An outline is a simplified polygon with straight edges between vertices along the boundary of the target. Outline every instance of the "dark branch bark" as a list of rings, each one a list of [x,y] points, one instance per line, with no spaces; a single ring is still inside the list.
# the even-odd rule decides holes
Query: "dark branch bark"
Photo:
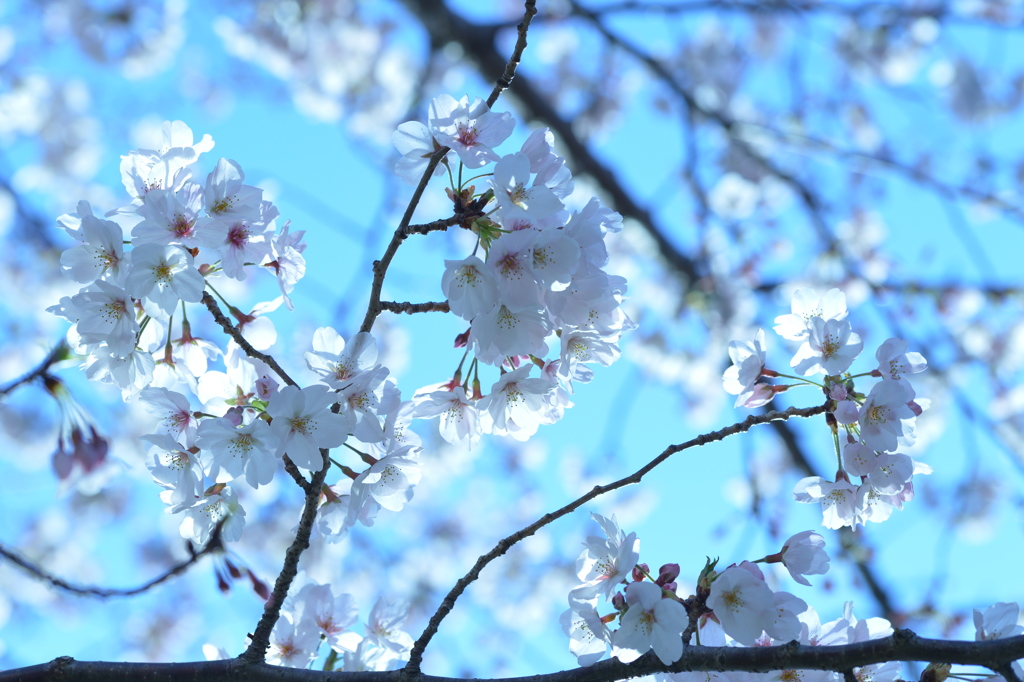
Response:
[[[323,464],[322,469],[314,474],[306,492],[304,506],[295,538],[286,553],[283,567],[276,580],[274,588],[265,606],[264,613],[251,636],[251,641],[249,646],[239,659],[251,663],[263,663],[269,645],[271,632],[280,615],[280,610],[298,570],[298,565],[302,552],[308,548],[313,524],[316,517],[322,487],[330,467],[329,450],[321,449]]]
[[[408,314],[428,312],[450,312],[448,301],[418,303],[404,302],[382,301],[380,305],[382,309],[396,313],[404,313]]]
[[[504,678],[500,682],[609,682],[660,672],[705,671],[740,671],[759,672],[806,669],[842,671],[886,661],[914,661],[983,666],[993,670],[1008,670],[1010,662],[1024,657],[1024,636],[980,642],[921,639],[908,630],[899,630],[891,637],[842,646],[806,646],[793,643],[781,646],[744,648],[690,646],[685,649],[682,658],[671,666],[665,666],[650,652],[631,664],[624,664],[614,659],[602,661],[588,667],[526,677]],[[276,667],[261,663],[246,663],[240,659],[172,664],[79,662],[64,656],[49,663],[0,673],[0,682],[119,682],[211,682],[235,679],[256,682],[306,682],[333,680],[349,682],[462,682],[462,678],[437,677],[403,670],[386,672],[330,672]],[[480,679],[474,682],[498,682]]]
[[[255,349],[244,337],[221,310],[218,304],[208,291],[204,291],[202,301],[225,333],[238,343],[248,356],[266,363],[286,384],[296,386],[296,382],[285,372],[271,355],[263,353]]]

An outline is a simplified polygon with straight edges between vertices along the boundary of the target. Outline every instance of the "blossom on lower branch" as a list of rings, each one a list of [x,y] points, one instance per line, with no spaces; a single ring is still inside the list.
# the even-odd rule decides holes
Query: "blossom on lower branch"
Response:
[[[682,633],[687,624],[687,613],[683,605],[671,597],[666,598],[662,587],[653,583],[633,582],[626,587],[625,598],[628,608],[620,622],[620,627],[612,637],[613,653],[621,662],[630,663],[651,648],[661,661],[668,666],[682,655]]]

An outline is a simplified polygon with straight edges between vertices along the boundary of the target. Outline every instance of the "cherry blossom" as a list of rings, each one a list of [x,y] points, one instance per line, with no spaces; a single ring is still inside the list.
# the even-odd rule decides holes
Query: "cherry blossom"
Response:
[[[418,184],[428,164],[429,158],[440,149],[429,129],[423,123],[416,121],[409,121],[399,125],[392,135],[392,143],[402,156],[395,165],[395,173],[406,183],[414,186]],[[443,174],[446,166],[440,162],[434,169],[433,173],[435,177]]]
[[[293,386],[285,386],[271,398],[267,410],[273,416],[272,435],[278,441],[277,456],[287,455],[299,466],[308,470],[319,471],[325,463],[319,449],[336,447],[344,443],[352,425],[351,418],[333,412],[329,409],[333,401],[326,386],[315,385],[303,389]]]
[[[861,440],[869,447],[877,451],[892,451],[897,448],[899,438],[904,435],[904,420],[913,419],[915,415],[907,404],[913,399],[913,392],[906,383],[890,379],[884,379],[874,386],[861,407],[859,423]]]
[[[596,600],[576,600],[570,595],[570,608],[561,614],[559,621],[563,631],[570,639],[570,652],[575,655],[580,666],[587,667],[604,657],[611,642],[611,634],[607,626],[600,617],[595,607]]]
[[[194,443],[198,427],[198,421],[192,411],[187,398],[180,393],[157,387],[147,387],[140,392],[139,397],[150,411],[159,416],[159,433],[165,433],[171,435],[177,440],[183,439],[186,445],[190,445]]]
[[[449,95],[443,94],[433,99],[429,109],[429,127],[437,140],[457,153],[467,168],[478,168],[501,158],[492,150],[511,134],[516,122],[507,111],[499,114],[490,111],[486,103],[478,97],[469,102],[468,95],[457,101]]]
[[[94,216],[88,202],[79,202],[80,229],[70,234],[83,243],[65,250],[62,254],[60,262],[65,275],[74,281],[87,284],[103,278],[116,283],[122,278],[124,257],[123,248],[123,233],[121,227],[115,222],[98,218]]]
[[[853,332],[849,320],[825,319],[813,316],[809,321],[807,338],[792,359],[791,366],[804,375],[822,372],[828,375],[837,375],[847,370],[864,347],[859,335]]]
[[[803,585],[810,586],[809,581],[803,576],[825,574],[829,568],[829,557],[824,548],[824,538],[818,533],[811,531],[804,531],[789,538],[784,544],[779,556],[781,561],[795,581]]]
[[[526,364],[513,371],[505,373],[492,387],[490,393],[479,402],[479,409],[488,411],[493,421],[493,427],[496,433],[507,434],[523,440],[535,433],[540,421],[543,404],[543,397],[555,388],[551,382],[538,378],[528,378],[533,364]]]
[[[369,615],[366,627],[364,640],[386,649],[400,656],[405,655],[411,648],[413,644],[412,638],[405,630],[400,629],[408,616],[409,604],[403,599],[386,599],[382,597],[376,602]]]
[[[576,567],[577,575],[584,584],[572,590],[572,598],[579,600],[588,600],[602,593],[608,600],[619,586],[631,573],[639,558],[639,540],[635,533],[626,534],[620,530],[614,515],[610,519],[597,514],[591,514],[592,518],[600,524],[605,533],[605,537],[589,536],[585,544],[586,549],[577,560]]]
[[[351,594],[335,594],[329,585],[312,582],[305,585],[286,601],[281,613],[291,612],[290,619],[304,627],[310,627],[326,639],[331,648],[339,652],[354,652],[361,640],[359,635],[349,630],[358,618],[358,608]]]
[[[799,289],[794,292],[792,303],[792,313],[779,316],[775,319],[776,325],[774,329],[784,339],[796,341],[802,341],[809,336],[812,326],[812,320],[817,318],[823,321],[832,320],[841,321],[846,319],[848,313],[845,296],[839,289],[831,289],[823,296],[819,297],[815,292],[805,289]]]
[[[227,476],[226,481],[244,475],[247,483],[254,488],[270,483],[276,471],[278,460],[276,455],[277,443],[272,435],[270,425],[261,419],[255,419],[247,425],[237,426],[225,418],[204,419],[198,428],[196,446],[202,450],[204,458],[209,460],[209,475],[219,481],[218,475],[222,470]]]
[[[461,261],[445,260],[445,273],[442,277],[442,290],[447,298],[451,311],[463,319],[471,320],[480,314],[490,312],[498,302],[498,292],[497,281],[491,269],[487,267],[481,259],[475,256],[470,256]]]
[[[200,220],[200,215],[203,208],[203,189],[199,184],[188,183],[176,191],[157,189],[153,190],[146,195],[146,200],[138,210],[144,219],[135,226],[132,232],[134,245],[145,244],[154,244],[165,245],[176,244],[190,249],[200,247],[213,246],[215,242],[207,240],[208,234]]]
[[[178,246],[154,244],[141,244],[131,251],[132,268],[126,279],[126,289],[133,298],[146,300],[148,313],[153,314],[152,306],[166,315],[171,315],[179,301],[200,302],[205,284],[204,278],[193,266],[193,259],[190,253]]]
[[[367,373],[376,371],[381,366],[376,363],[378,352],[376,342],[372,335],[366,332],[360,332],[353,336],[347,345],[344,339],[331,327],[321,327],[314,332],[312,345],[313,351],[304,353],[307,365],[311,370],[321,376],[323,381],[333,388],[342,389],[349,385],[354,379]],[[382,376],[375,386],[384,380]],[[384,376],[388,375],[385,369]]]
[[[467,398],[465,389],[461,386],[457,386],[450,390],[433,391],[417,394],[414,399],[415,403],[414,415],[418,418],[427,418],[440,417],[440,435],[450,444],[466,443],[472,446],[478,441],[483,432],[481,421],[482,416],[475,401]]]
[[[726,369],[723,375],[724,388],[729,393],[738,396],[734,406],[738,407],[746,402],[754,392],[756,384],[765,366],[765,342],[764,331],[759,329],[752,342],[740,341],[730,341],[728,351],[734,365]]]
[[[369,495],[382,507],[391,511],[400,511],[412,496],[412,487],[419,482],[421,475],[420,466],[410,446],[405,446],[392,452],[372,465],[355,479],[352,486],[366,486]]]
[[[649,582],[632,582],[626,587],[625,596],[629,608],[621,620],[620,628],[612,635],[613,655],[624,663],[632,662],[649,649],[653,650],[661,662],[668,665],[679,659],[683,650],[682,633],[688,622],[686,610],[677,600],[664,598],[662,587]]]
[[[835,529],[854,525],[857,488],[844,478],[840,478],[834,482],[818,477],[809,477],[803,479],[796,484],[793,494],[794,498],[797,502],[810,503],[816,502],[822,504],[823,518],[823,525],[828,528]]]
[[[1020,616],[1020,606],[1015,603],[999,602],[982,611],[975,609],[973,613],[973,620],[976,630],[976,641],[984,641],[1007,638],[1024,634],[1024,626],[1019,624]]]
[[[907,352],[908,342],[902,339],[892,338],[885,341],[876,351],[876,358],[879,364],[876,372],[881,376],[898,381],[903,380],[906,374],[918,373],[927,369],[927,362],[921,354],[916,352]]]
[[[765,613],[775,608],[773,593],[761,578],[747,570],[733,565],[720,573],[715,578],[706,605],[712,609],[727,634],[743,644],[750,646],[760,637],[765,628]]]
[[[198,545],[204,545],[208,542],[215,527],[221,523],[220,537],[225,541],[230,542],[239,540],[245,521],[245,513],[238,501],[236,493],[229,487],[217,483],[191,506],[183,511],[183,518],[179,527],[181,538],[190,539]]]

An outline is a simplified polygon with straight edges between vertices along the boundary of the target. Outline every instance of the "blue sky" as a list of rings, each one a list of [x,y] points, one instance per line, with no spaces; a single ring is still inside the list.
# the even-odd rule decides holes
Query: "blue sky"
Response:
[[[261,183],[294,229],[306,229],[308,276],[295,290],[296,311],[274,313],[288,367],[301,369],[301,357],[316,326],[334,325],[347,337],[365,310],[370,263],[381,255],[410,189],[391,179],[389,151],[348,135],[342,124],[314,122],[297,113],[285,97],[235,91],[216,77],[227,63],[208,24],[210,8],[190,7],[190,39],[180,61],[159,77],[135,84],[79,59],[71,48],[50,49],[34,67],[47,76],[80,78],[94,90],[95,115],[103,122],[103,157],[95,181],[110,186],[115,206],[128,201],[119,185],[118,157],[133,146],[130,132],[137,121],[185,120],[197,134],[210,133],[217,145],[202,163],[205,174],[220,155],[239,161],[250,182]],[[597,532],[587,512],[614,513],[641,538],[641,559],[653,565],[677,561],[692,582],[708,554],[729,562],[771,554],[789,534],[820,526],[820,510],[790,502],[782,509],[778,541],[769,540],[740,505],[722,499],[743,500],[743,481],[752,466],[769,467],[781,448],[767,429],[675,456],[636,488],[611,494],[524,543],[523,556],[541,563],[561,557],[563,574],[570,571],[586,534]],[[1019,475],[986,434],[967,424],[949,406],[937,406],[932,416],[949,426],[922,457],[937,473],[918,479],[919,498],[885,524],[870,526],[866,534],[876,565],[905,605],[933,597],[944,607],[959,610],[1022,598],[1012,570],[1021,562],[1022,527],[1012,512],[1020,497],[1011,487],[997,499],[1003,511],[988,532],[950,531],[939,521],[959,500],[929,492],[949,489],[975,465],[994,478],[1019,482]],[[559,424],[543,429],[543,444],[531,453],[519,451],[538,499],[516,499],[517,489],[495,489],[493,500],[509,508],[479,511],[495,525],[483,529],[495,540],[517,529],[515,522],[536,504],[535,517],[576,497],[595,483],[612,481],[634,471],[668,445],[743,419],[745,413],[732,410],[718,382],[706,387],[707,399],[715,407],[696,418],[677,390],[634,366],[626,338],[626,358],[611,368],[598,368],[596,380],[573,396],[576,405]],[[899,262],[894,273],[939,281],[995,275],[996,281],[1019,283],[1024,232],[1000,222],[971,229],[995,272],[968,263],[942,208],[901,190],[899,182],[881,206],[889,229],[883,250]],[[134,658],[139,653],[108,634],[143,627],[149,608],[158,611],[177,587],[133,601],[106,604],[72,601],[65,614],[20,605],[0,629],[2,667],[28,665],[63,654],[83,658]],[[682,190],[672,190],[668,202],[656,202],[682,142],[674,123],[651,113],[640,96],[621,113],[626,125],[597,141],[598,151],[666,225],[677,225],[680,244],[694,239],[693,207]],[[163,515],[156,488],[142,476],[117,488],[132,511],[130,523],[90,534],[81,553],[96,556],[83,580],[132,585],[157,572],[160,562],[135,566],[135,540],[158,525],[167,543],[176,542],[175,524]],[[236,654],[259,609],[252,595],[237,587],[228,597],[216,593],[208,564],[182,580],[189,616],[170,630],[169,656],[199,658],[201,643],[213,642]],[[407,398],[414,389],[446,379],[461,357],[450,342],[465,327],[452,317],[423,316],[381,319],[383,354],[408,356],[394,372]],[[0,458],[0,542],[22,536],[29,516],[47,508],[55,524],[74,510],[45,470]],[[402,300],[439,300],[442,259],[464,257],[468,243],[457,234],[408,239],[388,276],[387,295]],[[573,665],[555,615],[476,668],[510,674],[549,671]],[[475,494],[486,500],[491,476],[502,476],[506,444],[490,445],[460,471],[431,472],[442,497],[423,509],[439,515]],[[475,657],[460,646],[461,633],[476,635],[492,626],[485,597],[479,596],[442,631],[427,660],[430,673],[456,672]],[[839,615],[843,602],[853,596],[861,618],[876,614],[860,586],[849,592],[850,569],[834,560],[834,572],[804,591],[780,576],[780,585],[815,605],[826,621]],[[211,107],[181,95],[180,82],[197,68],[230,95]],[[398,550],[406,541],[401,513],[353,535]],[[831,437],[822,422],[797,427],[822,471],[831,469]],[[850,311],[855,328],[877,345],[885,336],[883,312],[868,306]],[[789,259],[776,259],[768,273],[800,280],[809,254],[798,242]],[[276,284],[269,277],[237,297],[239,307],[276,295]],[[454,77],[450,94],[486,95],[490,88],[480,81]],[[800,230],[806,222],[795,204],[781,214],[779,229]],[[623,22],[619,28],[636,39],[670,42],[674,36],[644,36],[643,26]],[[783,342],[770,338],[770,365],[788,364]],[[763,320],[788,311],[787,302],[763,299]],[[932,564],[945,564],[950,580],[932,593]],[[17,164],[31,155],[31,144],[7,148],[7,163]],[[34,197],[41,211],[52,216],[74,208]],[[822,184],[842,182],[841,169],[822,162]],[[1013,119],[991,133],[1015,141],[1021,128]],[[424,205],[444,212],[443,188],[438,183]],[[633,288],[629,294],[640,302],[659,298],[659,289]],[[416,612],[410,630],[417,635],[429,612]],[[101,424],[129,419],[122,410],[114,419],[95,409]],[[339,550],[339,561],[359,563],[354,550]],[[810,389],[792,404],[811,404],[819,399]],[[788,491],[797,479],[787,472],[776,485]],[[270,571],[277,559],[245,557]],[[979,380],[963,376],[962,389],[971,395]],[[521,120],[509,150],[529,132]],[[364,616],[377,595],[368,593],[360,599]],[[74,574],[74,563],[52,567],[59,574]],[[965,32],[962,49],[975,49],[971,32]],[[855,367],[870,368],[872,347]],[[393,577],[381,582],[391,588],[403,581]],[[0,310],[14,326],[15,311]],[[700,142],[711,155],[716,141]],[[623,240],[639,240],[627,227]],[[443,216],[424,210],[423,220]],[[987,395],[974,403],[984,410]],[[689,338],[670,339],[685,347]]]

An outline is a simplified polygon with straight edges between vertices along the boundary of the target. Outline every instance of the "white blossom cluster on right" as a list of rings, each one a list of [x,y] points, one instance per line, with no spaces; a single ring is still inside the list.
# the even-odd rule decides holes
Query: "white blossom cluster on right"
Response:
[[[671,665],[683,656],[685,631],[692,627],[687,644],[718,647],[770,647],[795,642],[808,646],[839,646],[893,636],[892,624],[882,618],[857,619],[853,614],[853,602],[846,602],[841,618],[823,624],[814,608],[791,593],[770,589],[758,564],[781,563],[796,582],[809,586],[806,576],[826,574],[830,562],[821,534],[806,530],[789,538],[778,553],[715,570],[719,561],[709,559],[697,579],[696,594],[684,599],[678,595],[679,564],[664,564],[656,574],[639,561],[640,544],[636,534],[621,531],[615,519],[592,514],[604,535],[588,537],[575,568],[581,582],[568,595],[569,609],[559,618],[563,630],[570,640],[569,647],[581,666],[591,666],[609,653],[623,663],[630,663],[651,651],[663,665]],[[784,669],[765,673],[700,671],[654,674],[655,682],[842,682],[843,673],[826,670]],[[973,611],[977,641],[1000,639],[1024,634],[1018,604],[998,603],[983,611]],[[902,678],[902,662],[890,661],[852,669],[857,682],[895,682]],[[598,610],[601,596],[610,609],[603,614]],[[1019,661],[1012,665],[1019,678],[1024,675]],[[988,677],[985,682],[1006,682],[1000,675]],[[935,680],[945,680],[949,675],[949,665]]]
[[[614,657],[625,663],[632,662],[650,650],[667,666],[683,656],[683,632],[690,623],[688,608],[701,608],[690,599],[690,605],[676,594],[680,565],[664,564],[656,574],[639,561],[639,541],[635,533],[625,534],[614,519],[592,514],[605,535],[588,537],[575,568],[582,583],[569,592],[569,609],[560,616],[563,630],[570,639],[570,650],[584,667],[604,658],[610,647]],[[718,572],[714,571],[715,562],[709,562],[700,576],[706,606],[732,642],[747,646],[797,639],[801,631],[797,616],[807,609],[806,603],[789,593],[771,591],[756,563],[746,561]],[[779,552],[759,559],[757,563],[782,563],[798,583],[809,585],[805,575],[822,575],[828,570],[829,558],[825,552],[823,538],[811,530],[791,537]],[[598,612],[600,596],[612,607],[607,615]]]
[[[799,502],[822,504],[824,526],[834,529],[884,520],[914,497],[913,475],[931,473],[931,468],[896,450],[915,443],[915,421],[929,402],[918,398],[908,376],[926,370],[927,363],[921,354],[909,350],[907,341],[893,337],[883,342],[875,352],[876,368],[854,375],[848,370],[863,349],[863,343],[849,321],[844,293],[834,288],[821,297],[809,290],[795,291],[791,313],[777,317],[775,331],[784,339],[800,343],[789,366],[802,376],[793,376],[766,367],[765,333],[760,329],[753,341],[731,341],[728,351],[734,364],[723,374],[724,389],[737,396],[736,406],[759,407],[769,402],[775,394],[800,385],[819,386],[828,397],[828,412],[833,429],[844,431],[846,441],[836,440],[838,468],[834,481],[819,477],[806,477],[795,486],[794,497]],[[856,391],[855,379],[868,376],[882,379],[866,393]],[[795,379],[795,384],[768,383],[765,379]],[[820,382],[808,377],[824,375]],[[859,484],[852,483],[851,476],[860,478]]]

